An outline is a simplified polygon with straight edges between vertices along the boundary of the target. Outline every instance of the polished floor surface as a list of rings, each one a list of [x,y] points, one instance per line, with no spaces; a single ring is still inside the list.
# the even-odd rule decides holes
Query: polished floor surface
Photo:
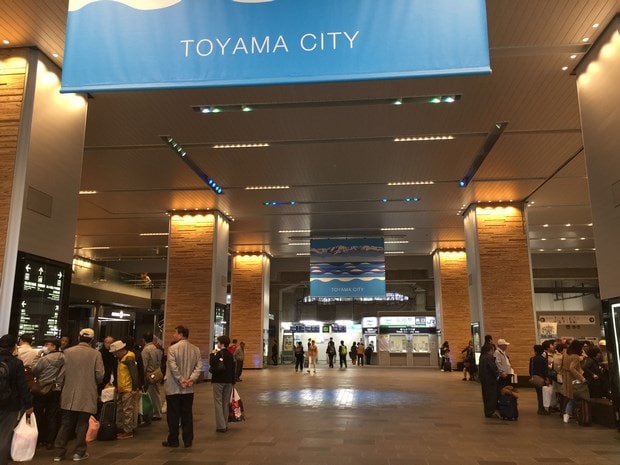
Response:
[[[599,426],[581,427],[574,423],[564,424],[559,415],[541,416],[536,414],[535,391],[522,388],[519,403],[519,420],[515,422],[484,418],[479,383],[462,382],[460,372],[443,373],[436,369],[421,368],[353,367],[343,370],[320,365],[316,374],[296,373],[290,364],[261,370],[245,371],[241,382],[237,386],[245,406],[246,422],[230,423],[228,433],[216,433],[215,428],[211,388],[206,382],[197,386],[194,408],[196,437],[192,448],[167,449],[161,446],[167,431],[165,420],[139,429],[133,439],[90,443],[88,464],[125,465],[181,465],[206,464],[213,465],[298,464],[331,465],[499,465],[554,464],[620,465],[620,432]],[[39,450],[32,464],[52,463],[53,451]]]

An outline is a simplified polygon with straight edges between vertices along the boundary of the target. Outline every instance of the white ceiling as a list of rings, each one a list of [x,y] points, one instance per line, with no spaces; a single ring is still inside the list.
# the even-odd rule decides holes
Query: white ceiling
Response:
[[[386,232],[387,239],[404,241],[408,244],[388,244],[385,250],[425,256],[437,248],[464,247],[463,217],[458,214],[471,203],[509,201],[527,203],[531,246],[534,253],[592,253],[593,239],[575,77],[571,71],[618,9],[617,0],[495,0],[487,2],[492,75],[301,85],[216,88],[166,91],[140,91],[94,94],[89,105],[81,188],[98,194],[81,196],[75,254],[99,259],[142,260],[148,272],[148,259],[165,257],[166,236],[141,237],[139,233],[168,232],[168,210],[216,209],[233,217],[229,244],[232,251],[265,251],[277,258],[294,257],[309,247],[288,245],[311,237],[380,236],[382,227],[415,227],[413,231]],[[0,38],[11,42],[3,47],[36,46],[61,66],[67,0],[0,0]],[[414,103],[402,106],[371,104],[302,106],[204,115],[191,109],[193,105],[248,105],[268,103],[334,102],[458,94],[461,99],[451,104]],[[225,194],[217,197],[163,142],[160,135],[171,135],[185,147],[193,160],[223,187]],[[467,187],[458,186],[495,123],[508,122],[507,128]],[[394,143],[394,136],[454,135],[454,140]],[[244,149],[213,149],[215,143],[270,142],[271,147]],[[245,186],[288,185],[288,190],[246,191]],[[434,181],[431,185],[387,186],[391,181]],[[312,229],[312,233],[282,234],[279,230]],[[298,202],[294,205],[264,206],[265,201]],[[418,197],[420,202],[386,201],[407,198]]]

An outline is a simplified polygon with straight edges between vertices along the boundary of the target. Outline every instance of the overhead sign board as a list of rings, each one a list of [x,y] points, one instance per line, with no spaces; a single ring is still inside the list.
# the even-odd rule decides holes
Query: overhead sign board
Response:
[[[483,73],[490,72],[485,0],[147,0],[70,0],[63,65],[62,88],[63,92],[301,83]]]

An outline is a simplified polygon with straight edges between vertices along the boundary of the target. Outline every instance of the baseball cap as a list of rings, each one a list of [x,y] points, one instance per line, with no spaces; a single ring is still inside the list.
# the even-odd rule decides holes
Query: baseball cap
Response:
[[[497,344],[498,346],[503,345],[509,345],[511,344],[504,339],[499,339],[497,342]]]
[[[92,339],[95,335],[94,330],[90,328],[85,328],[80,331],[79,336],[84,336]]]

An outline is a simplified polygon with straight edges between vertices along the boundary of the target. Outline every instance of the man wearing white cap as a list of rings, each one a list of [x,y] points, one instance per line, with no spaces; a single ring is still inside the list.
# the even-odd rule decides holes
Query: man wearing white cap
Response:
[[[79,344],[63,351],[65,363],[65,381],[61,395],[61,402],[62,416],[61,425],[54,444],[55,448],[54,461],[59,463],[64,457],[67,450],[67,443],[71,434],[75,431],[76,437],[76,442],[73,452],[73,461],[80,461],[88,458],[86,438],[90,416],[97,413],[97,385],[104,377],[104,366],[100,352],[93,348],[91,344],[94,338],[94,329],[86,328],[79,331]]]
[[[496,343],[497,347],[494,353],[495,360],[499,373],[498,385],[499,389],[507,385],[511,384],[514,372],[507,354],[506,351],[510,343],[501,337]]]
[[[117,414],[116,418],[117,432],[116,439],[128,439],[133,438],[133,432],[136,426],[138,397],[139,383],[138,371],[135,354],[127,349],[125,341],[118,340],[111,343],[109,351],[118,359],[116,378],[117,390]]]

